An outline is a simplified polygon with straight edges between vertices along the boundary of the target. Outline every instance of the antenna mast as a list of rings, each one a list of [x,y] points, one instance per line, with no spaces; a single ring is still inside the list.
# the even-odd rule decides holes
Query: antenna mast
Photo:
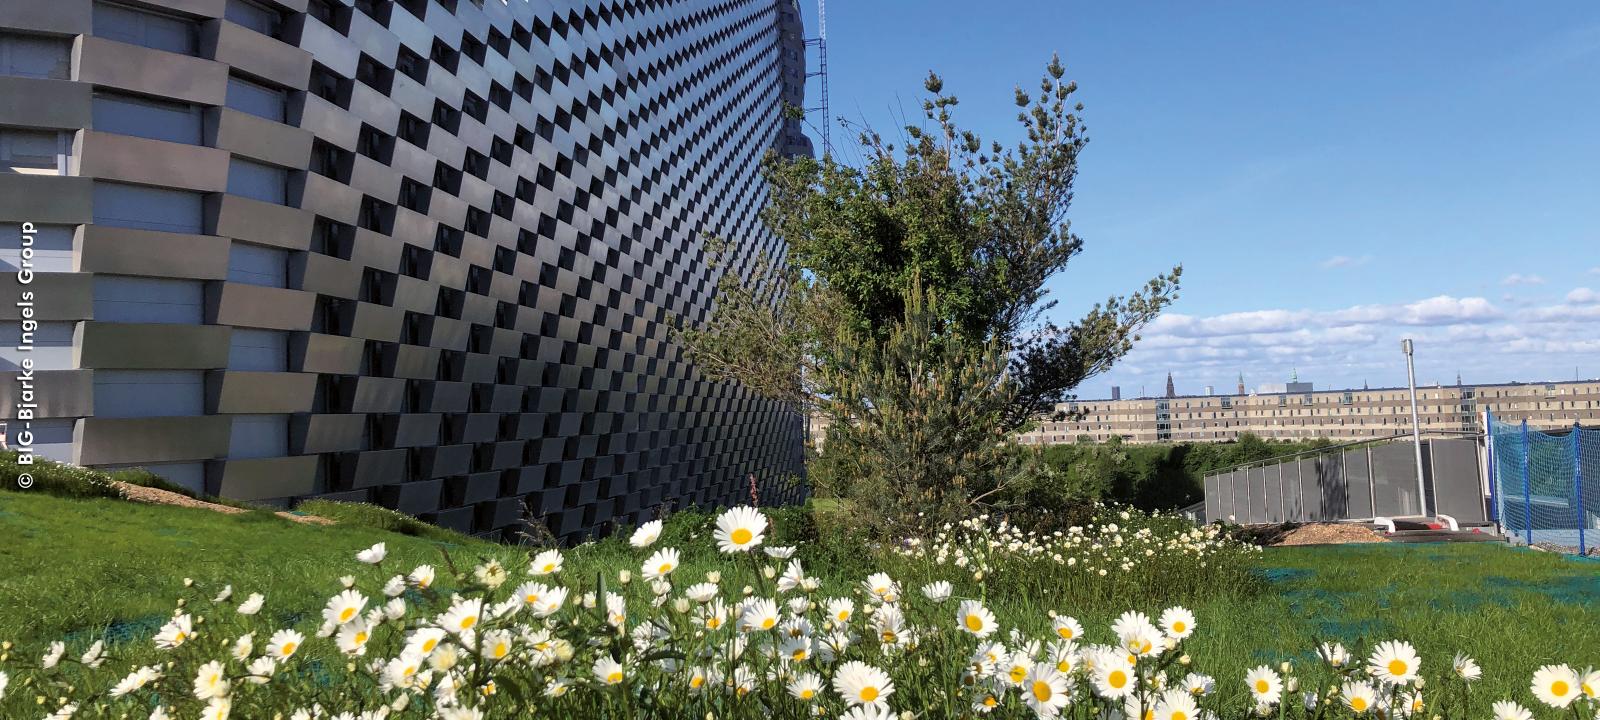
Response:
[[[832,151],[830,130],[831,120],[829,103],[826,25],[826,0],[818,0],[818,37],[806,40],[806,46],[816,46],[818,59],[816,71],[807,73],[807,78],[818,77],[820,89],[820,106],[808,109],[812,111],[819,111],[822,117],[820,124],[824,156],[831,155]]]

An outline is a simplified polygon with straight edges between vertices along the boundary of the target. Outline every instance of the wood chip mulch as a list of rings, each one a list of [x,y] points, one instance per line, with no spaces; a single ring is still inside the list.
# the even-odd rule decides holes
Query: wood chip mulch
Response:
[[[127,499],[137,502],[204,509],[227,514],[239,514],[247,511],[241,508],[196,499],[182,494],[161,489],[114,481],[114,485]],[[278,511],[275,515],[295,522],[320,525],[333,525],[336,521],[318,516]]]
[[[1359,525],[1342,523],[1320,523],[1303,525],[1287,531],[1272,545],[1281,546],[1289,546],[1389,542],[1382,534],[1367,527]]]

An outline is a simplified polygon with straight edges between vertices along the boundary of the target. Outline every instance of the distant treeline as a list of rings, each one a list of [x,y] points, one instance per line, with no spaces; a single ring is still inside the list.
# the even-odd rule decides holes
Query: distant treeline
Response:
[[[1117,439],[1104,443],[1085,442],[1047,446],[1043,450],[1044,463],[1064,486],[1058,489],[1071,495],[1127,503],[1146,509],[1172,509],[1186,506],[1203,500],[1203,477],[1210,472],[1268,458],[1332,445],[1330,440],[1288,441],[1267,440],[1246,432],[1237,441],[1224,443],[1126,444]]]

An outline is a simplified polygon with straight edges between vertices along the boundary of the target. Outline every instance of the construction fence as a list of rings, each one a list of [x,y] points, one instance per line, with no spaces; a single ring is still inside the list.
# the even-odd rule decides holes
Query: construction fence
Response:
[[[1421,497],[1426,496],[1428,514],[1448,515],[1463,524],[1485,522],[1484,486],[1478,440],[1470,438],[1426,439],[1423,443],[1423,481],[1419,487],[1415,444],[1409,439],[1327,448],[1278,461],[1237,468],[1205,477],[1205,521],[1225,520],[1242,524],[1333,521],[1421,515]]]
[[[1556,431],[1530,429],[1525,422],[1514,424],[1499,422],[1490,415],[1488,442],[1492,514],[1511,539],[1529,544],[1544,543],[1577,548],[1583,554],[1600,543],[1600,429],[1576,426]]]

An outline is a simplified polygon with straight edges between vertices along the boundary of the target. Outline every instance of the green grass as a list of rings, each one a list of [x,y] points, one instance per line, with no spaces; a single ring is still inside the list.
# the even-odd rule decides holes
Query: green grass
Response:
[[[107,498],[61,498],[39,493],[0,492],[0,639],[17,643],[21,654],[32,656],[51,640],[66,639],[72,651],[105,637],[119,658],[154,658],[147,641],[171,612],[185,577],[195,578],[206,595],[228,583],[239,593],[262,592],[268,596],[264,619],[309,630],[340,575],[355,574],[368,584],[381,573],[354,562],[352,553],[382,540],[390,550],[385,573],[428,562],[445,571],[444,551],[463,569],[492,556],[520,575],[527,549],[494,545],[423,525],[380,508],[322,503],[306,510],[341,521],[335,526],[299,525],[260,511],[230,516],[203,510],[143,505]],[[1238,694],[1237,681],[1249,666],[1291,660],[1302,666],[1313,663],[1316,643],[1334,639],[1363,654],[1375,642],[1398,637],[1414,642],[1431,672],[1443,670],[1457,650],[1474,655],[1486,670],[1480,689],[1486,696],[1526,695],[1527,680],[1537,666],[1553,661],[1600,665],[1600,563],[1485,544],[1375,545],[1266,550],[1259,581],[1193,601],[1200,631],[1188,646],[1197,667],[1219,678],[1219,688]],[[1102,604],[1089,607],[1072,597],[990,598],[1004,625],[1019,621],[1038,632],[1048,608],[1078,616],[1098,641],[1121,606]],[[839,594],[855,586],[877,563],[865,552],[850,553],[820,541],[801,551],[809,571],[823,580],[823,594]],[[640,553],[613,539],[568,552],[564,577],[576,581],[628,568],[637,574]],[[728,564],[709,547],[703,517],[671,523],[659,544],[686,549],[679,579]],[[778,524],[769,542],[802,542],[819,532],[801,509],[776,512]],[[1158,614],[1160,606],[1135,608]]]

